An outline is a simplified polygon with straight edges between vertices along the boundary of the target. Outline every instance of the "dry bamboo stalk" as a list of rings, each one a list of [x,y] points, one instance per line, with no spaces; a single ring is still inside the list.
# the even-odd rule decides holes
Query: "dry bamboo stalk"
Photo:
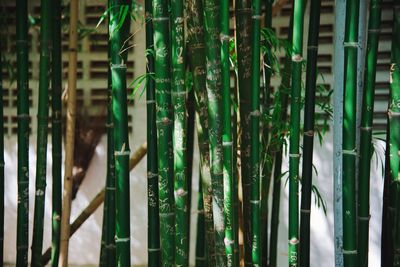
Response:
[[[70,21],[69,44],[69,54],[68,77],[68,89],[67,112],[66,144],[64,185],[63,200],[63,204],[61,222],[60,254],[59,257],[59,266],[68,266],[68,249],[70,233],[70,220],[72,191],[72,176],[74,148],[76,111],[76,102],[77,62],[77,48],[78,40],[77,36],[78,14],[78,0],[71,0],[70,5]]]
[[[105,188],[103,188],[91,201],[87,206],[74,221],[69,227],[70,229],[69,233],[71,237],[81,226],[97,209],[104,201],[105,195]],[[131,157],[129,166],[131,171],[137,166],[139,162],[143,159],[147,152],[147,142],[141,145]],[[42,263],[44,267],[47,264],[51,257],[51,247],[49,247],[42,256]]]

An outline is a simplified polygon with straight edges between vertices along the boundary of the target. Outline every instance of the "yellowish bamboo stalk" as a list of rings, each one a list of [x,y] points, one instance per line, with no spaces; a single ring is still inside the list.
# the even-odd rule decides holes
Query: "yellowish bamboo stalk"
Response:
[[[61,222],[60,254],[59,259],[59,266],[68,267],[68,249],[70,234],[70,219],[71,207],[73,163],[75,131],[76,113],[76,96],[77,66],[77,50],[78,40],[77,36],[78,14],[78,10],[79,0],[71,0],[70,5],[70,21],[69,44],[69,55],[68,78],[68,89],[67,112],[67,117],[65,163],[64,187],[63,198],[63,204]]]

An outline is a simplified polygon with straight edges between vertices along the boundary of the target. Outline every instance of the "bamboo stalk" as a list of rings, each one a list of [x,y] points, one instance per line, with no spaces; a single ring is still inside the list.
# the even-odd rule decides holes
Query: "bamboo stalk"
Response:
[[[18,0],[16,3],[16,40],[17,70],[17,92],[18,90],[17,101],[18,137],[18,159],[17,168],[18,192],[17,219],[16,266],[28,266],[28,254],[29,210],[29,150],[29,96],[28,53],[28,21],[27,0]]]
[[[269,195],[272,169],[273,165],[273,160],[268,152],[269,137],[269,130],[270,126],[265,118],[269,117],[269,108],[271,99],[271,86],[272,66],[271,62],[272,48],[268,42],[264,42],[264,44],[267,48],[267,52],[264,56],[263,66],[264,77],[263,100],[261,104],[262,119],[261,150],[262,156],[260,164],[261,171],[261,239],[262,261],[264,265],[268,264],[268,241],[268,223]],[[265,10],[264,27],[268,29],[272,30],[272,12],[273,0],[267,0],[265,3]]]
[[[372,146],[372,130],[374,103],[374,99],[376,71],[377,54],[379,42],[379,35],[381,19],[381,0],[374,0],[370,2],[368,30],[367,53],[365,64],[364,82],[364,86],[361,121],[360,135],[360,150],[358,186],[358,228],[359,233],[358,237],[359,255],[359,261],[360,266],[368,266],[368,254],[369,232],[369,220],[370,214],[369,210],[370,202],[369,198],[370,188],[370,165]]]
[[[260,125],[259,127],[260,121],[260,39],[261,17],[261,1],[257,0],[252,1],[252,17],[251,40],[252,44],[251,49],[251,58],[252,62],[251,67],[251,101],[250,124],[250,133],[251,137],[250,150],[251,174],[251,191],[250,195],[251,217],[251,230],[252,252],[252,256],[251,260],[252,266],[260,266],[261,264],[260,215],[260,152]]]
[[[302,0],[294,0],[293,21],[292,59],[292,74],[291,95],[290,116],[289,161],[289,229],[288,233],[289,245],[289,266],[297,266],[299,258],[299,220],[298,196],[299,194],[299,169],[300,153],[299,148],[300,138],[300,126],[301,94],[301,88],[302,62],[303,60],[302,55],[304,12],[305,2]]]
[[[235,239],[234,230],[234,222],[233,199],[234,193],[233,182],[233,150],[231,112],[230,74],[229,43],[230,38],[229,33],[229,0],[221,0],[221,23],[220,25],[221,33],[220,37],[221,41],[221,63],[222,81],[221,85],[222,89],[222,135],[223,157],[223,196],[225,232],[225,240],[224,238],[227,266],[235,266],[236,261],[234,251],[234,245],[239,241]]]
[[[208,100],[208,111],[209,135],[211,171],[211,175],[213,195],[213,212],[215,236],[216,266],[226,266],[225,245],[224,240],[225,234],[224,211],[223,168],[222,127],[222,108],[220,87],[221,85],[221,56],[220,29],[220,2],[216,0],[203,0],[204,13],[205,35],[206,74],[206,85]]]
[[[400,202],[400,179],[399,175],[400,167],[400,142],[399,138],[400,124],[400,0],[395,0],[393,6],[393,11],[394,25],[392,35],[391,57],[390,78],[390,103],[388,113],[390,128],[389,138],[390,146],[390,174],[392,183],[391,186],[394,193],[394,221],[393,238],[394,242],[393,246],[394,252],[394,257],[393,266],[400,266]]]
[[[52,18],[51,14],[52,10],[52,1],[48,0],[42,0],[41,3],[40,52],[39,90],[38,109],[37,118],[38,122],[37,131],[37,152],[36,175],[35,201],[32,246],[32,257],[31,262],[32,266],[41,266],[41,256],[43,244],[43,234],[44,220],[45,202],[46,180],[47,154],[48,117],[49,110],[48,91],[49,91],[51,67],[52,27]]]
[[[193,74],[193,84],[195,95],[196,124],[200,154],[200,166],[202,189],[204,212],[206,248],[206,253],[208,262],[211,266],[215,266],[215,247],[214,226],[212,208],[212,199],[213,195],[211,185],[210,156],[209,144],[208,111],[208,100],[206,88],[206,61],[205,54],[204,31],[203,5],[201,0],[189,0],[187,3],[187,10],[188,18],[187,22],[190,60],[190,67]]]
[[[61,114],[62,102],[61,98],[62,92],[62,58],[61,35],[61,0],[57,0],[53,2],[53,31],[52,70],[52,149],[52,210],[52,258],[51,262],[53,267],[58,266],[58,262],[60,245],[60,228],[61,216],[62,196],[61,192],[62,184],[61,186],[62,152],[62,135]]]
[[[160,238],[159,225],[160,227],[159,208],[158,178],[157,149],[156,109],[155,96],[155,81],[149,76],[154,74],[154,57],[152,53],[148,52],[147,55],[147,65],[146,72],[148,76],[146,82],[147,117],[147,142],[149,147],[147,159],[147,173],[148,215],[148,266],[152,267],[159,266],[161,262],[160,253]],[[152,11],[152,0],[145,0],[146,26],[146,50],[154,50]]]
[[[70,238],[81,226],[97,209],[101,205],[105,199],[105,194],[106,188],[103,188],[90,202],[87,206],[70,225]],[[131,171],[137,166],[147,153],[148,149],[147,147],[147,143],[144,143],[137,149],[131,157],[129,163],[129,170]],[[48,247],[44,254],[42,256],[42,266],[46,265],[50,259],[52,248]]]
[[[129,152],[130,154],[129,142],[127,100],[126,74],[127,68],[126,64],[128,52],[124,47],[129,35],[130,25],[130,16],[131,0],[110,0],[109,32],[110,36],[109,40],[110,52],[110,62],[112,93],[112,106],[113,114],[112,118],[114,127],[114,148],[115,166],[116,188],[116,233],[115,237],[116,247],[116,257],[118,266],[131,266],[130,239],[130,194],[129,171]]]
[[[4,260],[4,216],[5,194],[4,196],[5,191],[4,168],[5,164],[4,159],[4,117],[3,119],[4,111],[4,105],[3,94],[4,90],[3,85],[3,73],[2,75],[3,65],[2,54],[1,49],[0,50],[0,107],[0,218],[0,264],[3,264]],[[2,40],[0,40],[0,48],[2,47]]]
[[[321,0],[312,0],[310,8],[310,16],[308,36],[306,77],[305,98],[303,146],[303,165],[301,203],[300,234],[301,241],[300,246],[300,265],[305,267],[310,266],[310,223],[311,207],[313,155],[314,132],[315,112],[315,97],[317,77],[317,68],[318,46],[320,16]]]
[[[343,143],[342,147],[343,159],[343,171],[342,175],[343,183],[343,248],[344,266],[358,266],[357,261],[357,237],[356,214],[355,176],[356,148],[356,110],[357,72],[357,57],[358,25],[359,0],[346,2],[346,13],[345,34],[344,47],[345,51],[344,60],[344,94],[343,117]]]
[[[243,226],[244,248],[244,262],[245,266],[249,266],[251,262],[251,239],[250,234],[251,230],[250,209],[250,190],[251,174],[250,151],[250,141],[251,143],[250,127],[251,75],[250,71],[251,69],[251,41],[250,37],[251,25],[251,16],[250,1],[244,0],[236,0],[235,3],[236,25],[236,44],[238,67],[239,108],[240,116],[240,126],[241,130],[240,143],[241,171],[243,203]]]
[[[175,207],[175,266],[189,266],[189,215],[188,188],[187,165],[187,112],[186,103],[187,93],[185,83],[185,49],[184,44],[185,40],[184,35],[183,0],[172,0],[171,3],[172,10],[171,15],[171,45],[172,67],[172,91],[173,113],[174,118],[173,141],[174,165],[174,185]]]
[[[76,118],[76,93],[77,71],[77,59],[78,37],[77,33],[78,21],[78,11],[79,1],[75,0],[71,0],[70,7],[70,20],[69,43],[68,80],[68,93],[66,125],[65,165],[64,182],[63,199],[63,203],[61,221],[60,255],[59,262],[59,266],[68,266],[68,253],[70,230],[69,226],[71,209],[73,174],[74,159],[73,161],[74,153],[75,130]]]
[[[168,6],[166,0],[153,0],[153,16],[154,38],[155,60],[156,99],[157,112],[156,117],[158,144],[158,159],[159,181],[159,197],[160,231],[161,253],[162,265],[169,266],[174,264],[175,252],[175,210],[173,190],[174,190],[173,172],[174,168],[173,163],[172,133],[173,129],[171,98],[170,55],[170,40],[169,25]]]

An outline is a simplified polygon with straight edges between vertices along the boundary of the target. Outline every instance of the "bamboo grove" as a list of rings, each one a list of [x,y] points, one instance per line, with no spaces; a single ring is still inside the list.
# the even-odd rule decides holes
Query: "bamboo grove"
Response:
[[[233,0],[145,0],[137,2],[130,0],[107,0],[96,27],[88,31],[89,36],[103,23],[107,30],[106,49],[107,73],[104,84],[105,94],[103,126],[106,140],[104,182],[95,196],[77,218],[72,218],[75,163],[79,117],[79,59],[84,26],[81,21],[83,1],[40,0],[40,19],[34,25],[27,0],[16,0],[15,5],[15,51],[7,50],[0,37],[0,91],[0,213],[0,260],[4,264],[4,246],[15,246],[15,266],[43,266],[50,262],[52,266],[69,266],[75,256],[70,253],[70,239],[103,203],[98,265],[103,266],[130,266],[135,263],[130,254],[138,253],[133,249],[131,200],[135,197],[130,173],[147,154],[146,174],[140,174],[146,190],[147,238],[147,261],[148,266],[245,266],[316,266],[313,244],[326,236],[316,236],[314,229],[319,227],[312,218],[313,210],[320,208],[327,214],[324,197],[315,182],[318,173],[315,155],[320,147],[314,144],[316,132],[323,147],[326,143],[324,131],[332,131],[342,139],[333,141],[340,157],[334,164],[340,171],[323,181],[338,201],[334,214],[336,266],[368,266],[370,257],[371,214],[372,160],[378,138],[384,144],[382,209],[380,241],[382,266],[400,266],[400,0],[336,0],[336,16],[345,18],[342,29],[332,29],[335,42],[331,44],[341,57],[335,60],[334,83],[334,100],[329,99],[332,92],[320,85],[325,81],[319,70],[320,42],[323,31],[323,0]],[[390,66],[385,71],[389,79],[385,132],[377,133],[373,127],[383,4],[388,3],[392,11]],[[4,86],[9,66],[15,67],[17,143],[16,178],[7,176],[6,144]],[[131,87],[143,87],[144,98],[133,96],[146,104],[146,142],[132,153],[130,148],[136,139],[129,131]],[[17,193],[15,244],[4,243],[7,205],[5,200],[7,179],[14,179]],[[39,62],[37,92],[37,129],[31,129],[30,87],[30,60],[35,52]],[[275,22],[283,9],[290,14],[284,38],[278,37]],[[144,75],[131,82],[129,60],[145,61]],[[51,207],[51,247],[45,247],[45,207]],[[39,51],[30,52],[29,35],[33,28],[38,29]],[[29,158],[31,131],[36,139],[36,159]],[[143,48],[142,58],[127,58],[135,46]],[[30,211],[29,195],[34,197],[34,210]],[[143,31],[143,40],[134,39],[139,31]],[[46,203],[46,193],[51,191],[51,203]],[[63,44],[64,34],[68,35],[67,50]],[[15,57],[15,64],[8,64],[9,57]],[[326,115],[321,126],[320,112]],[[51,186],[46,185],[50,174],[52,178]],[[35,185],[34,191],[28,186],[33,180]],[[288,235],[280,237],[283,227]],[[332,163],[323,158],[323,166]],[[52,172],[45,173],[50,163]],[[332,118],[332,111],[341,118]],[[366,41],[360,41],[364,33]]]

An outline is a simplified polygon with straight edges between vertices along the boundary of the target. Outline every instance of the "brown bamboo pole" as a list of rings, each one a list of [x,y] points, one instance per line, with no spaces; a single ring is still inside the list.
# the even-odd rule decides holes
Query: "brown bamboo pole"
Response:
[[[76,109],[76,95],[77,65],[77,48],[78,40],[77,36],[78,14],[78,8],[79,0],[71,0],[70,5],[70,21],[69,44],[69,54],[68,77],[68,90],[66,139],[64,187],[63,198],[63,204],[61,220],[60,254],[59,259],[59,266],[68,266],[68,249],[70,233],[70,220],[72,193],[72,177],[75,131]]]
[[[91,201],[87,206],[73,222],[70,226],[70,238],[81,226],[97,209],[104,201],[105,197],[105,188],[103,188]],[[147,144],[146,142],[140,146],[131,157],[129,165],[131,172],[144,157],[147,153]],[[44,254],[42,256],[42,265],[45,266],[49,261],[51,257],[51,252],[52,248],[48,247]]]

